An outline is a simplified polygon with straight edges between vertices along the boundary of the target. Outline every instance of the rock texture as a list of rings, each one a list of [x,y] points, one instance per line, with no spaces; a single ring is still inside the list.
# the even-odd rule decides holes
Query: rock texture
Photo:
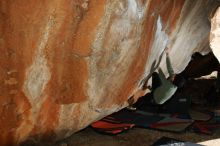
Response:
[[[0,0],[0,7],[0,116],[0,145],[15,145],[28,140],[36,140],[49,141],[64,138],[85,127],[92,122],[126,106],[129,98],[135,100],[146,92],[142,87],[146,78],[155,67],[153,66],[167,45],[168,46],[175,73],[182,71],[188,63],[193,52],[197,51],[205,53],[210,51],[208,39],[210,28],[210,24],[208,18],[209,14],[219,2],[215,0],[92,0]],[[164,58],[162,58],[161,67],[164,68]]]
[[[210,41],[210,46],[213,52],[219,61],[220,61],[220,7],[215,11],[213,11],[214,15],[212,19],[211,20],[211,26]]]

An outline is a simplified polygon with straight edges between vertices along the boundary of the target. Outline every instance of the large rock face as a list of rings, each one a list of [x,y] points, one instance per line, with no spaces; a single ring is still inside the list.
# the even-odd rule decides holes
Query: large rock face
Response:
[[[211,26],[210,41],[210,46],[213,51],[213,52],[219,61],[220,61],[220,6],[216,11],[211,21]]]
[[[85,127],[92,122],[126,106],[128,99],[132,96],[135,100],[147,91],[142,89],[144,79],[149,76],[154,64],[168,45],[175,72],[180,72],[185,68],[193,52],[198,51],[204,53],[209,52],[208,41],[210,26],[208,18],[209,14],[219,2],[214,0],[94,0],[13,0],[0,0],[0,101],[0,145],[14,145],[33,138],[37,140],[55,140],[66,137],[75,132]],[[164,69],[164,58],[160,66]]]

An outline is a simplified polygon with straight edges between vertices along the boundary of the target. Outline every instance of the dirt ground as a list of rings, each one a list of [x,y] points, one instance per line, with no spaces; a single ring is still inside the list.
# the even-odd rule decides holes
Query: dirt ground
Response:
[[[220,129],[219,129],[212,135],[203,135],[190,132],[178,133],[164,132],[153,130],[148,129],[134,128],[130,130],[125,133],[120,134],[116,136],[111,136],[100,134],[96,132],[92,129],[89,127],[77,133],[57,144],[59,146],[149,146],[151,145],[157,140],[164,136],[184,141],[188,141],[196,143],[202,142],[206,141],[220,138]],[[184,94],[192,96],[193,103],[194,102],[200,102],[201,105],[197,106],[202,108],[207,107],[212,108],[212,105],[211,107],[206,104],[207,100],[211,100],[207,95],[208,91],[211,87],[213,84],[214,80],[206,80],[202,79],[204,80],[189,81],[188,84],[184,90],[180,93],[178,94]]]
[[[152,145],[155,141],[164,136],[181,140],[186,141],[188,141],[196,143],[202,142],[214,139],[220,138],[220,130],[218,130],[215,134],[211,136],[207,135],[201,135],[190,132],[180,133],[163,132],[159,131],[146,129],[136,128],[130,130],[125,133],[120,134],[116,136],[110,136],[101,134],[94,132],[92,128],[88,128],[84,130],[73,135],[67,139],[61,142],[58,146],[148,146]]]

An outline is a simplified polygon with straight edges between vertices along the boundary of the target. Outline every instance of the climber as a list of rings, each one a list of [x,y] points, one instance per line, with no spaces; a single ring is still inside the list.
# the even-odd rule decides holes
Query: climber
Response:
[[[158,69],[158,73],[154,72],[152,76],[152,86],[153,100],[155,104],[157,104],[161,105],[165,103],[165,102],[169,100],[176,91],[177,90],[177,86],[172,83],[174,81],[175,77],[175,76],[171,63],[168,52],[166,50],[166,64],[169,75],[168,80],[165,76],[161,68]]]
[[[176,76],[173,70],[167,49],[167,48],[165,49],[166,55],[166,65],[168,72],[169,75],[168,80],[165,76],[161,68],[158,69],[158,74],[157,72],[153,72],[152,75],[152,82],[151,93],[148,94],[140,98],[133,106],[129,106],[128,109],[133,109],[137,108],[140,109],[144,108],[143,109],[149,105],[157,105],[159,106],[163,104],[167,101],[173,96],[177,89],[177,86],[173,84],[175,77]],[[159,64],[158,65],[159,67]]]

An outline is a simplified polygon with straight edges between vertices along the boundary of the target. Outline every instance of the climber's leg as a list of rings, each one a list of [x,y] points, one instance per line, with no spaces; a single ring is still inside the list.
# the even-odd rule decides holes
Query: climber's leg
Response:
[[[168,53],[166,53],[166,62],[167,70],[169,74],[169,77],[170,81],[173,81],[175,77],[175,75],[171,62],[170,58]]]

